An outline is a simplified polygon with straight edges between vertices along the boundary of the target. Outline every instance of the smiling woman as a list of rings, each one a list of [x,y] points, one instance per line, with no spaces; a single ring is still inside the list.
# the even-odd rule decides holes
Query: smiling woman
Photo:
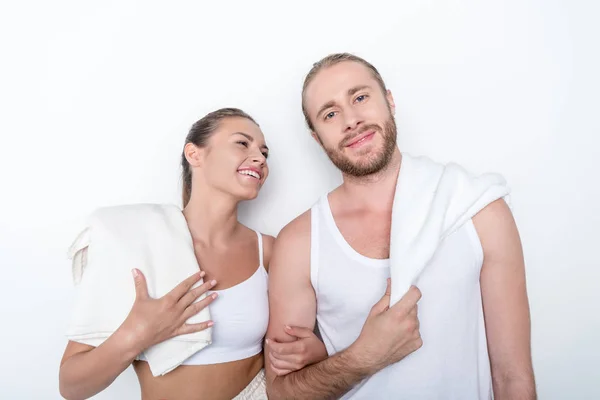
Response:
[[[255,166],[250,165],[248,166],[239,167],[238,171],[240,174],[248,176],[255,178],[261,185],[265,181],[262,179],[267,177],[268,169],[266,172],[262,169]],[[246,148],[250,148],[254,141],[254,137],[248,134],[241,132],[236,132],[231,135],[237,135],[242,136],[245,140],[239,140],[236,142]],[[265,160],[268,158],[268,148],[263,140],[262,144],[258,145],[261,152]]]
[[[155,287],[152,274],[148,274],[148,286],[145,277],[139,270],[134,270],[136,299],[126,319],[105,341],[96,347],[74,338],[67,345],[60,368],[60,393],[68,399],[89,397],[107,388],[121,372],[132,364],[140,382],[142,398],[213,399],[267,399],[263,369],[263,342],[269,318],[267,274],[274,238],[244,226],[238,220],[238,203],[256,198],[269,173],[267,162],[268,150],[263,133],[254,119],[240,109],[225,108],[210,113],[195,123],[188,133],[181,157],[183,185],[183,217],[191,235],[194,255],[202,273],[193,275],[161,298],[153,299],[148,294],[148,287]],[[210,344],[185,359],[170,372],[157,376],[144,352],[149,348],[179,335],[201,331],[210,327],[212,331]],[[304,349],[289,355],[289,370],[297,370],[316,360],[310,354],[322,357],[326,354],[325,346],[311,333],[303,339],[310,339]],[[188,325],[189,319],[210,304],[211,320]],[[152,229],[152,224],[144,220],[143,230]],[[205,284],[194,286],[202,277]]]
[[[246,170],[254,173],[259,185],[245,194],[246,200],[256,197],[260,188],[268,176],[268,166],[266,162],[268,151],[263,133],[254,119],[241,110],[233,108],[224,108],[208,114],[193,125],[186,139],[185,147],[181,157],[183,173],[183,203],[185,207],[189,201],[192,193],[192,173],[193,165],[198,167],[198,174],[203,173],[203,177],[210,180],[216,179],[226,184],[227,180],[224,175],[227,171],[231,171],[231,163],[237,163],[236,172],[246,174]],[[206,161],[199,158],[201,154],[207,157]],[[207,164],[207,168],[199,169],[203,164]]]

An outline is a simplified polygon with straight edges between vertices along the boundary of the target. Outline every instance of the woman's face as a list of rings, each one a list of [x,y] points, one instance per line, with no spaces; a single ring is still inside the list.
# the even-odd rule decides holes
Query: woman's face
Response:
[[[229,194],[242,200],[248,200],[256,198],[259,191],[266,180],[269,171],[267,163],[268,151],[262,131],[254,122],[242,117],[229,117],[220,121],[218,127],[209,139],[207,145],[203,150],[201,167],[193,172],[202,174],[206,183],[212,187]]]

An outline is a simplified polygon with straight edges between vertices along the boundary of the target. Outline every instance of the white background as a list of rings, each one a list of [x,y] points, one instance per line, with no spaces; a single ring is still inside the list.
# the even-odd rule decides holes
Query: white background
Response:
[[[340,181],[337,173],[308,134],[300,109],[301,81],[313,62],[331,52],[351,51],[377,65],[396,99],[401,150],[443,161],[457,161],[475,172],[501,172],[512,186],[512,202],[524,244],[531,309],[534,364],[540,399],[600,399],[600,262],[599,117],[599,2],[545,0],[357,2],[236,2],[54,1],[3,2],[0,11],[1,70],[0,79],[0,264],[1,270],[0,397],[9,399],[58,399],[58,369],[73,292],[66,251],[88,213],[100,206],[140,202],[180,202],[179,156],[189,125],[209,111],[224,106],[242,107],[260,122],[271,150],[271,175],[258,200],[243,205],[241,220],[267,233],[276,235],[283,225],[310,206],[317,196]],[[98,399],[126,399],[140,397],[135,376],[130,368]]]

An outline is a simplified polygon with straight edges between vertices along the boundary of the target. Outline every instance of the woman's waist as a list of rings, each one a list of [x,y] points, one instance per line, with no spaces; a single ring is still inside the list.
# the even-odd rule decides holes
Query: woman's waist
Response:
[[[262,352],[242,360],[205,365],[182,365],[164,376],[153,377],[147,363],[142,361],[134,362],[134,368],[138,376],[142,392],[142,399],[173,398],[189,400],[203,399],[231,399],[247,386],[261,369],[264,364]]]

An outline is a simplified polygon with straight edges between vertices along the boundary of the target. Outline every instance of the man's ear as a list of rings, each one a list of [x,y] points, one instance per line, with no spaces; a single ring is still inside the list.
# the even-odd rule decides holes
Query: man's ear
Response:
[[[388,89],[386,93],[386,98],[389,105],[390,109],[392,115],[395,115],[396,109],[394,100],[391,91]]]
[[[191,167],[201,167],[203,162],[204,157],[205,149],[197,146],[192,143],[187,143],[184,148],[184,154],[186,159]]]
[[[311,135],[317,142],[322,148],[323,146],[323,144],[320,138],[316,132],[312,131],[311,130]]]

